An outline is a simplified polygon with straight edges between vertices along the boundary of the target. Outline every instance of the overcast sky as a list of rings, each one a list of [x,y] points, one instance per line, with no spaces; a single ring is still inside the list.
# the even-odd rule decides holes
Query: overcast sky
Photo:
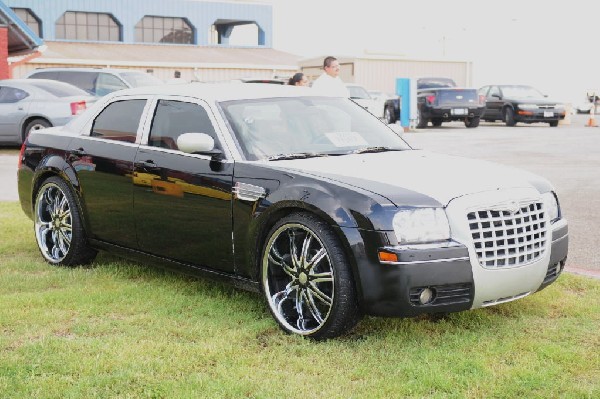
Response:
[[[475,86],[497,83],[512,83],[531,84],[553,97],[567,101],[580,101],[588,88],[600,88],[600,0],[545,1],[539,0],[503,0],[498,2],[469,0],[371,0],[367,1],[333,0],[263,0],[273,5],[273,45],[276,49],[306,57],[318,57],[326,55],[344,56],[368,54],[384,54],[401,55],[410,58],[446,58],[473,61],[473,82]]]

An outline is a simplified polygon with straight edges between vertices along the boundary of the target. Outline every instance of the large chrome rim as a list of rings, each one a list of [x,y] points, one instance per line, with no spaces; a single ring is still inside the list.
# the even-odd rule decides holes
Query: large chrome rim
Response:
[[[63,191],[54,183],[49,183],[42,188],[38,194],[35,206],[35,232],[38,245],[43,255],[49,262],[58,263],[62,261],[67,255],[70,247],[72,236],[72,214],[67,197]]]
[[[305,226],[298,224],[286,224],[277,229],[268,242],[263,257],[263,285],[268,302],[275,316],[282,325],[288,330],[301,335],[309,335],[319,330],[326,322],[333,306],[334,296],[334,272],[330,258],[324,245],[314,233]]]

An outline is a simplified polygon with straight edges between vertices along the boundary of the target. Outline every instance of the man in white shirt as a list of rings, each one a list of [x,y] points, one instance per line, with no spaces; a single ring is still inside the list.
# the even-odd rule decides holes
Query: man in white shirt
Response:
[[[323,67],[324,71],[312,84],[312,88],[318,90],[322,93],[333,96],[349,97],[349,93],[343,81],[339,78],[340,68],[338,60],[334,56],[329,56],[324,59]]]

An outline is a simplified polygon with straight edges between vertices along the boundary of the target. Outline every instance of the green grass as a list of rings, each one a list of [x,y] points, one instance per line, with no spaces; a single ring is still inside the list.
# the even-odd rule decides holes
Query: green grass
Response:
[[[19,155],[20,147],[21,146],[0,146],[0,155],[12,155],[16,156]]]
[[[565,273],[555,285],[519,301],[490,308],[454,314],[437,321],[426,317],[414,319],[365,318],[349,336],[319,343],[282,333],[276,325],[260,296],[207,280],[192,279],[101,254],[92,267],[71,269],[49,266],[43,262],[34,241],[31,221],[25,217],[17,203],[0,201],[0,397],[17,398],[315,398],[388,398],[392,397],[445,398],[600,398],[600,281]]]

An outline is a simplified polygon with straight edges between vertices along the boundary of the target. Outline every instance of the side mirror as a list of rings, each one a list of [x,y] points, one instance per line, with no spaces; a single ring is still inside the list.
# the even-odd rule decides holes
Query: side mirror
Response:
[[[493,93],[495,94],[491,94],[491,97],[501,99],[501,98],[500,94]]]
[[[222,151],[214,147],[215,143],[213,138],[207,134],[203,133],[182,133],[177,139],[177,145],[180,151],[187,153],[194,154],[208,155],[218,159],[223,155]]]

